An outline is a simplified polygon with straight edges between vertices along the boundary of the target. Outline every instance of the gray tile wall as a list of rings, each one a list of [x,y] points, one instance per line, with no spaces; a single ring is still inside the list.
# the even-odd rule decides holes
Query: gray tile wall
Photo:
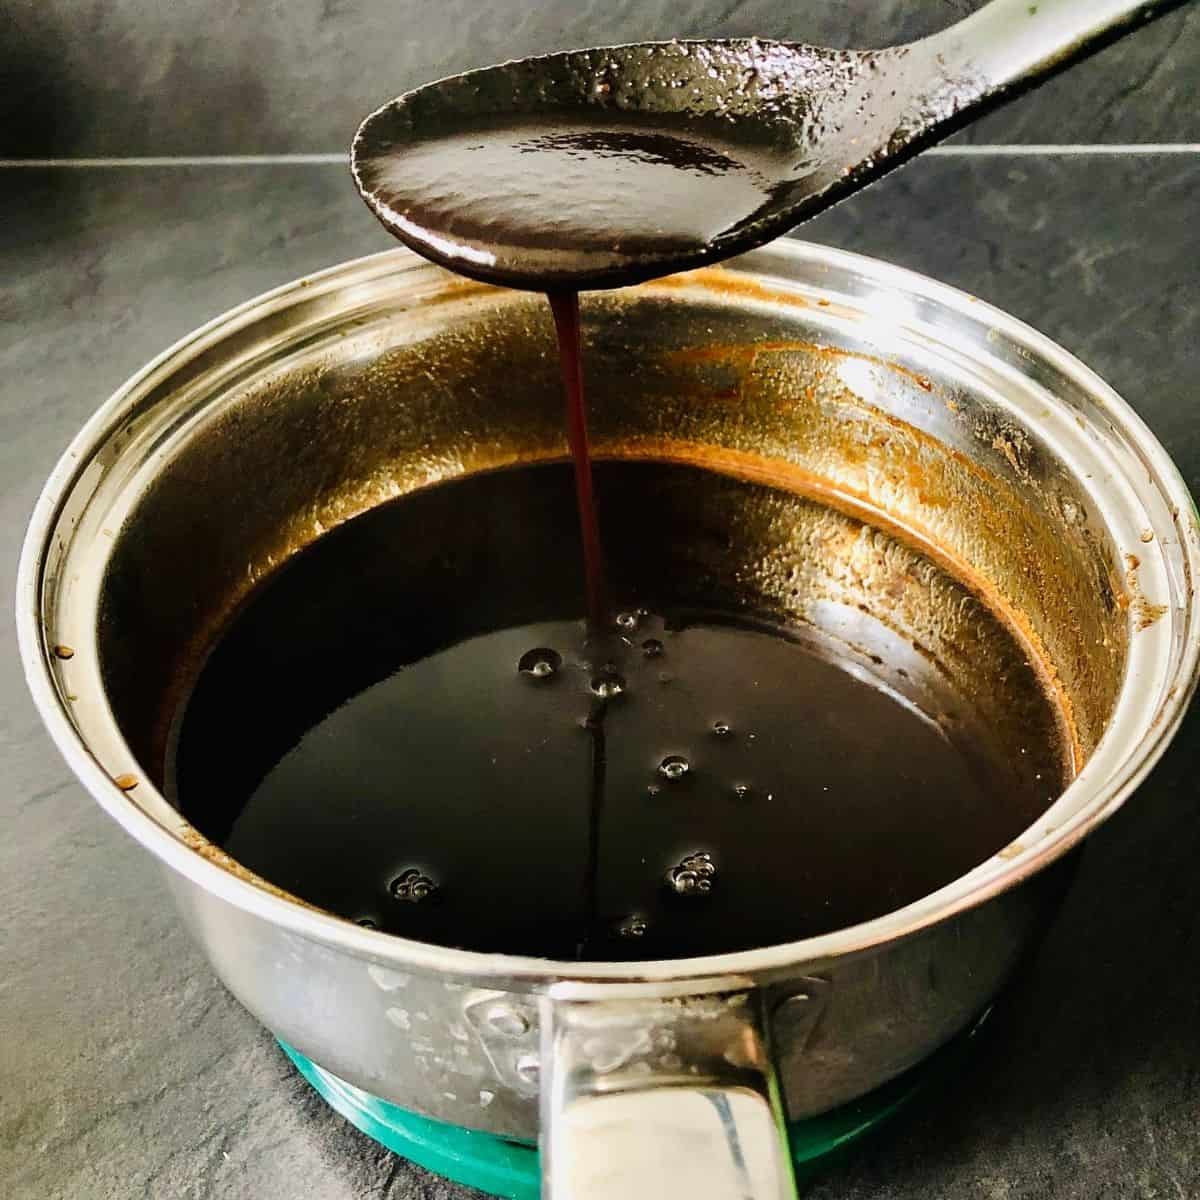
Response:
[[[979,6],[979,0],[6,0],[0,7],[0,157],[35,157],[322,152],[344,148],[361,116],[391,95],[434,77],[512,57],[576,46],[683,36],[765,36],[844,46],[894,43],[932,32]],[[989,142],[1200,141],[1194,91],[1200,66],[1200,6],[1192,5],[1125,40],[963,135],[969,140]]]

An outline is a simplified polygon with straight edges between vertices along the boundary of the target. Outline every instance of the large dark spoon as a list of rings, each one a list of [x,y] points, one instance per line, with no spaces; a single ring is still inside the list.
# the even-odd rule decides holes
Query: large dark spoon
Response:
[[[889,50],[847,51],[755,40],[669,42],[577,51],[520,60],[444,79],[400,96],[366,118],[353,143],[352,167],[360,192],[384,225],[419,253],[460,273],[511,286],[543,290],[611,287],[715,261],[764,243],[855,191],[981,115],[1183,0],[996,0],[940,34]]]

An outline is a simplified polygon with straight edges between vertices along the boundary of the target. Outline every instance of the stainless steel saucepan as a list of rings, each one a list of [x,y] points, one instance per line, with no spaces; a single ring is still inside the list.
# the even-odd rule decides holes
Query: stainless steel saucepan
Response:
[[[781,1121],[823,1112],[865,1093],[926,1057],[984,1010],[1051,914],[1061,887],[1053,866],[1132,794],[1175,732],[1196,682],[1200,637],[1200,528],[1182,478],[1135,413],[1087,368],[1034,330],[970,297],[890,265],[801,243],[783,241],[730,264],[584,300],[595,449],[600,458],[671,459],[770,482],[784,499],[768,515],[699,490],[656,513],[667,543],[699,507],[730,532],[695,549],[694,565],[728,587],[730,600],[819,628],[853,656],[872,654],[931,698],[946,679],[990,722],[1009,720],[977,622],[986,606],[941,579],[972,577],[1052,668],[1083,764],[1068,791],[1014,843],[968,874],[900,911],[808,941],[703,959],[594,964],[487,955],[400,940],[311,908],[240,868],[183,821],[161,794],[167,719],[217,629],[257,582],[329,527],[412,490],[471,473],[565,456],[551,328],[541,299],[451,277],[402,250],[343,265],[242,305],[168,350],[102,406],[57,465],[34,514],[21,561],[16,615],[28,685],[61,752],[94,797],[160,860],[182,915],[229,989],[272,1030],[328,1071],[383,1099],[461,1126],[541,1141],[547,1196],[784,1196],[791,1191]]]

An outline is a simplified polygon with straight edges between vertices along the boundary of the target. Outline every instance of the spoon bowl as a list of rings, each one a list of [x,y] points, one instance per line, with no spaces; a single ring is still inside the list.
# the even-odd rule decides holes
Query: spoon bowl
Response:
[[[512,62],[439,81],[397,99],[367,118],[354,142],[352,161],[358,187],[384,225],[425,256],[463,273],[511,286],[592,288],[623,284],[721,258],[771,237],[795,221],[789,214],[837,180],[829,142],[820,136],[838,101],[891,55],[839,52],[745,40],[725,42],[669,42],[577,51]]]

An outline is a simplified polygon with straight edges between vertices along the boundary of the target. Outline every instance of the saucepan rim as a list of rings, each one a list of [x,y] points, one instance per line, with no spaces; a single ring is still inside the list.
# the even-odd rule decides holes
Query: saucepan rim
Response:
[[[1182,719],[1196,685],[1200,660],[1200,607],[1192,593],[1200,571],[1200,520],[1183,478],[1161,445],[1129,405],[1074,356],[1023,322],[964,293],[887,262],[786,238],[725,265],[722,270],[830,287],[864,281],[876,290],[989,326],[991,340],[1016,347],[1022,357],[1051,369],[1085,394],[1103,419],[1095,424],[1123,446],[1125,485],[1155,500],[1174,520],[1175,537],[1159,551],[1174,558],[1178,596],[1152,636],[1134,635],[1115,715],[1089,764],[1045,816],[1040,833],[1021,852],[993,860],[904,908],[829,934],[752,950],[689,959],[610,963],[579,963],[481,953],[417,942],[367,929],[266,888],[196,849],[194,831],[148,783],[138,787],[136,799],[120,789],[92,753],[75,724],[58,680],[44,627],[47,557],[69,497],[98,451],[125,416],[185,365],[236,331],[316,296],[352,296],[356,288],[394,275],[399,282],[445,275],[403,248],[347,262],[281,286],[220,315],[167,349],[135,375],[95,412],[59,460],[39,497],[24,542],[17,579],[16,618],[20,654],[30,692],[55,744],[86,789],[126,830],[171,869],[221,899],[281,928],[368,961],[566,998],[620,992],[666,994],[742,985],[861,952],[905,938],[1006,891],[1063,856],[1127,799],[1159,759]],[[121,738],[115,719],[104,703],[114,740]],[[1056,822],[1059,809],[1071,814]]]

